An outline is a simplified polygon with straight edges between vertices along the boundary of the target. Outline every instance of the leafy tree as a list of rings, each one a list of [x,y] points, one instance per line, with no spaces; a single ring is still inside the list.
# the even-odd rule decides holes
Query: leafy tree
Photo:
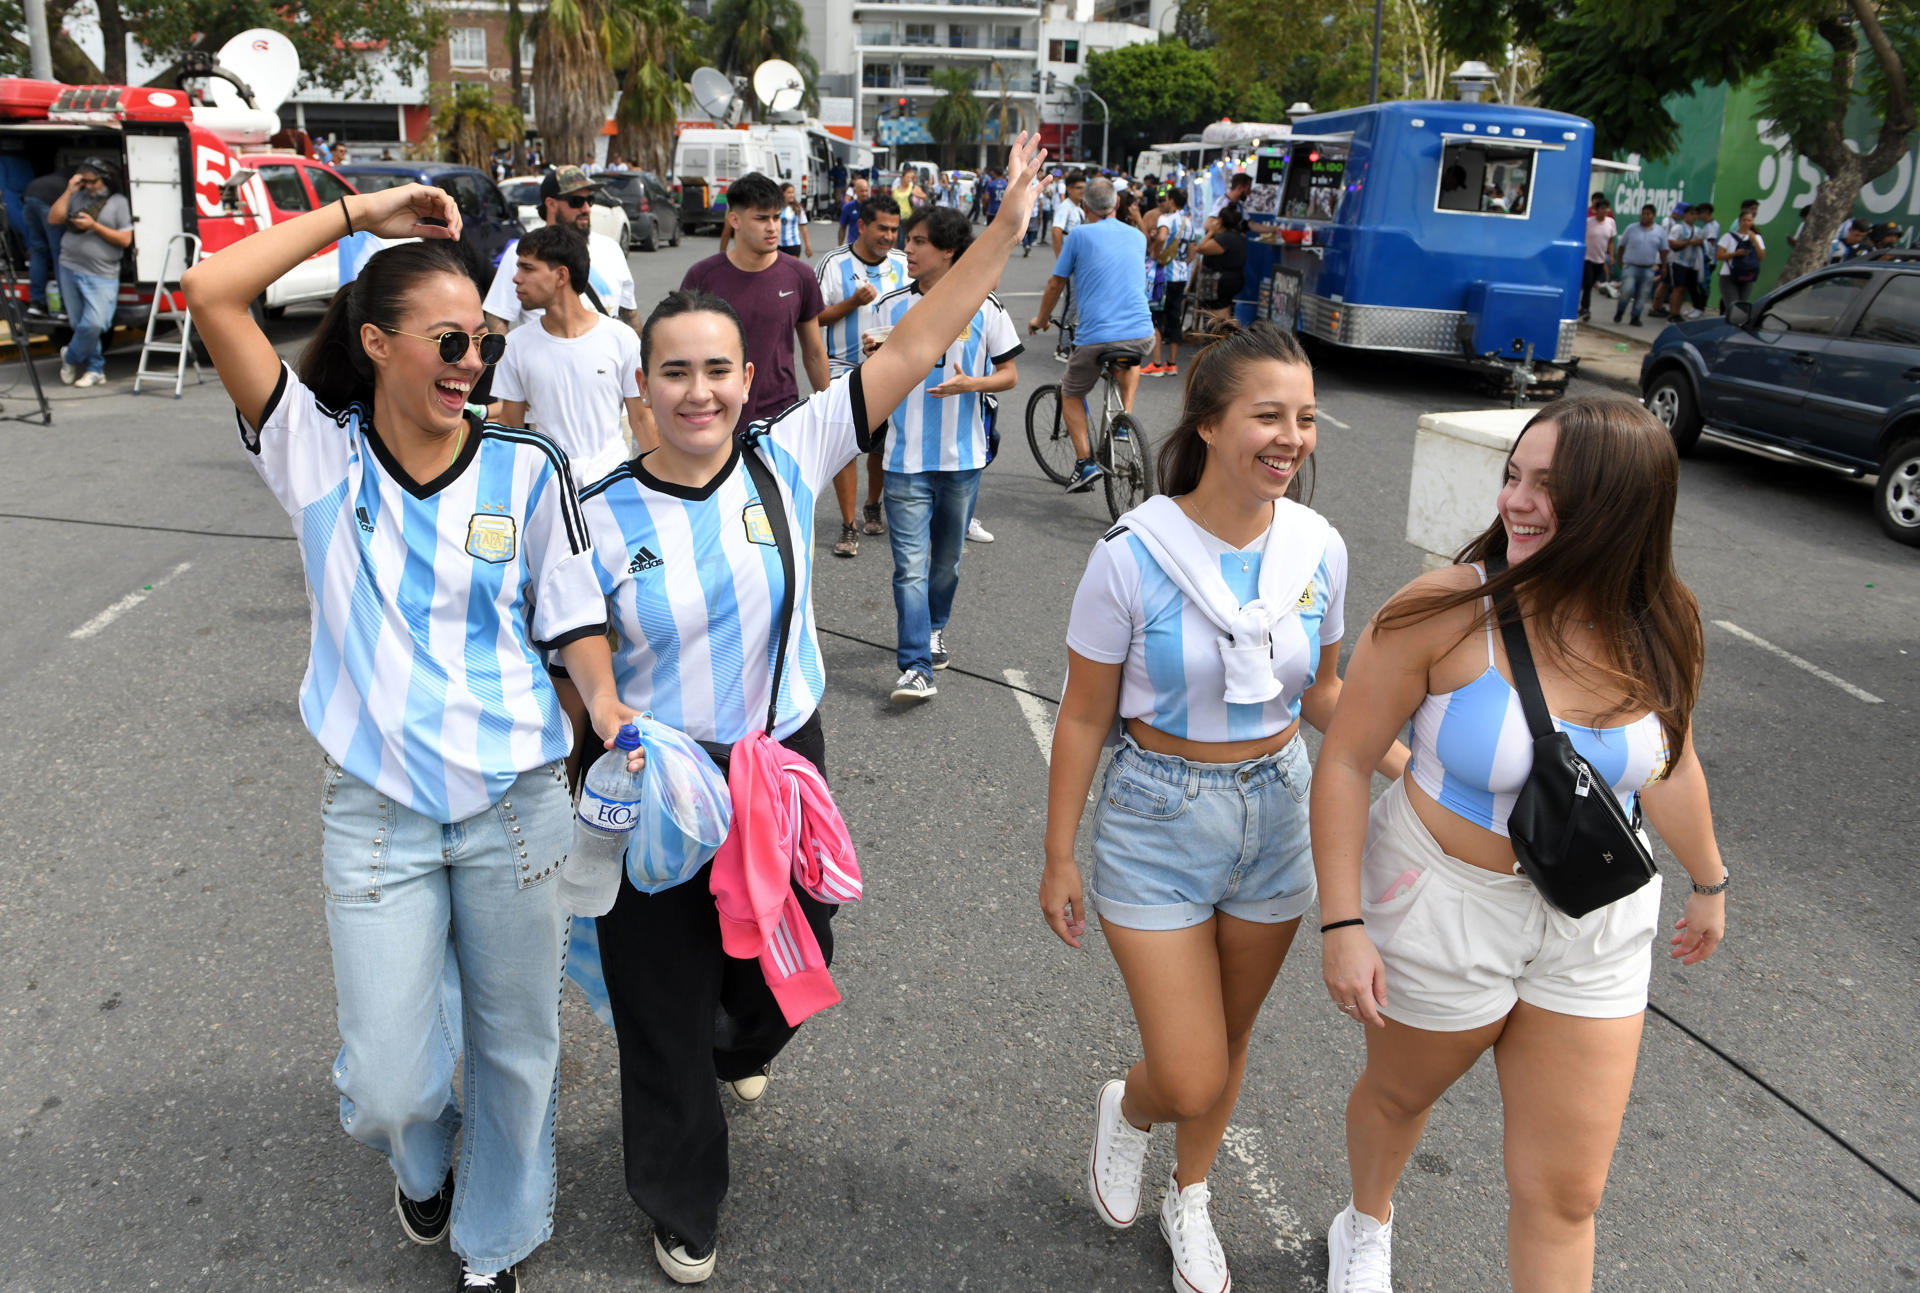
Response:
[[[621,97],[616,117],[618,150],[646,169],[664,173],[670,169],[674,131],[681,109],[690,97],[685,77],[699,63],[705,36],[704,25],[687,13],[679,0],[614,0],[608,19],[608,45]]]
[[[1106,101],[1112,111],[1113,146],[1125,157],[1156,142],[1172,141],[1218,117],[1225,98],[1215,51],[1197,51],[1176,38],[1155,43],[1130,45],[1088,56],[1083,81]],[[1089,119],[1097,121],[1098,103],[1088,100]]]
[[[104,63],[98,66],[60,29],[74,0],[50,0],[47,7],[56,76],[71,83],[127,83],[126,37],[131,35],[161,60],[192,48],[216,52],[230,37],[250,28],[270,28],[288,35],[298,53],[305,81],[337,91],[372,91],[376,70],[354,47],[379,44],[389,58],[408,69],[422,65],[429,51],[446,38],[447,22],[441,7],[428,0],[394,0],[376,5],[363,0],[304,0],[298,11],[264,0],[94,0],[104,41]],[[174,84],[177,69],[170,66],[154,79],[153,84]],[[12,28],[24,61],[24,23]]]
[[[975,75],[971,69],[951,66],[935,72],[931,83],[944,93],[930,106],[928,119],[929,131],[948,151],[949,162],[957,155],[965,160],[962,150],[980,140],[985,120],[983,104],[974,94]]]
[[[1783,280],[1814,269],[1865,185],[1900,162],[1917,121],[1907,68],[1920,66],[1920,10],[1913,0],[1722,0],[1706,6],[1674,6],[1666,0],[1566,0],[1560,9],[1537,0],[1436,0],[1450,44],[1470,56],[1520,40],[1537,46],[1544,66],[1537,92],[1540,102],[1593,120],[1598,149],[1667,156],[1677,143],[1678,126],[1663,101],[1702,85],[1754,83],[1764,108],[1800,153],[1826,172],[1808,215],[1806,229],[1783,271]],[[1860,103],[1880,124],[1873,146],[1859,153],[1845,140],[1845,118]]]
[[[707,17],[708,53],[720,70],[729,75],[750,75],[762,63],[775,58],[789,62],[799,70],[806,87],[803,104],[809,110],[818,111],[818,65],[807,50],[805,15],[799,0],[714,0]]]
[[[544,153],[555,164],[583,163],[592,157],[594,141],[606,122],[606,110],[614,89],[614,78],[601,33],[607,17],[602,0],[550,0],[546,12],[534,18],[535,48],[533,83]]]
[[[497,139],[517,137],[521,130],[521,114],[515,106],[495,102],[488,86],[470,83],[451,90],[445,86],[434,86],[430,133],[439,142],[444,160],[484,169],[488,164]]]

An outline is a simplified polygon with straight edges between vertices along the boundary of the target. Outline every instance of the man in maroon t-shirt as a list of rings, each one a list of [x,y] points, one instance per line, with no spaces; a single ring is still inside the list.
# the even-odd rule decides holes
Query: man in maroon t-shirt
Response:
[[[817,319],[825,304],[811,269],[799,259],[778,252],[779,220],[783,202],[780,187],[763,174],[751,173],[733,182],[727,189],[727,226],[733,235],[726,251],[695,263],[684,276],[682,289],[711,291],[729,302],[742,321],[746,337],[746,357],[754,369],[740,425],[779,413],[799,398],[792,357],[796,335],[812,389],[823,390],[828,383],[828,354]]]

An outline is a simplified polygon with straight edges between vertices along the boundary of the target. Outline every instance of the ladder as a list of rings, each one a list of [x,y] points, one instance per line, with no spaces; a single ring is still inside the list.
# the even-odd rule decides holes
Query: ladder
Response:
[[[163,380],[168,376],[165,363],[150,368],[149,356],[173,355],[173,397],[181,398],[186,366],[191,361],[198,383],[204,383],[204,376],[192,344],[190,313],[177,286],[178,277],[198,261],[201,240],[194,234],[181,233],[169,238],[155,285],[144,341],[134,384],[134,393],[139,393],[143,379]],[[182,266],[178,273],[169,274],[174,259],[176,246],[181,250]]]

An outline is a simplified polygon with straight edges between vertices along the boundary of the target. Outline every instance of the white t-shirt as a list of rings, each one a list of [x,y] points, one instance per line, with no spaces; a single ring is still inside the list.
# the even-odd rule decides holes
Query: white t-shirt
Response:
[[[1067,634],[1067,646],[1090,661],[1124,665],[1118,714],[1182,739],[1211,742],[1257,740],[1280,733],[1299,716],[1301,696],[1314,681],[1322,647],[1339,642],[1343,636],[1347,551],[1339,532],[1330,529],[1325,554],[1296,612],[1275,625],[1273,649],[1282,692],[1264,705],[1226,703],[1224,669],[1217,643],[1220,631],[1159,567],[1142,543],[1118,526],[1096,545],[1074,599]],[[1243,605],[1257,597],[1262,551],[1235,549],[1196,525],[1192,527],[1208,551],[1217,555],[1228,586]]]
[[[620,426],[623,399],[639,397],[637,373],[641,365],[640,339],[632,326],[597,314],[593,328],[577,338],[563,338],[550,333],[541,322],[514,331],[496,369],[492,393],[495,399],[526,402],[527,424],[555,441],[569,458],[576,481],[594,481],[612,470],[627,454]]]
[[[590,233],[588,237],[589,263],[589,281],[605,309],[600,311],[616,318],[621,310],[633,310],[636,305],[635,287],[626,255],[614,240],[604,234]],[[517,239],[506,246],[483,304],[484,312],[506,320],[508,327],[513,328],[540,317],[543,311],[523,309],[516,294],[513,280],[517,271]],[[589,310],[595,307],[584,291],[580,297]]]

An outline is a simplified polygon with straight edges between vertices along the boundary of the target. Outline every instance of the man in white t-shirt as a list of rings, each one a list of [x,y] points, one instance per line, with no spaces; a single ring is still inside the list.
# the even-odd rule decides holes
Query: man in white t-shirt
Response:
[[[1244,171],[1231,176],[1226,193],[1215,199],[1209,211],[1204,227],[1204,234],[1209,237],[1219,230],[1219,215],[1228,204],[1243,204],[1250,194],[1254,177]]]
[[[626,255],[612,238],[591,231],[591,198],[599,187],[578,166],[566,166],[549,173],[541,182],[541,204],[547,226],[562,224],[575,228],[587,240],[589,274],[575,285],[590,308],[596,308],[586,293],[589,286],[599,301],[598,312],[615,317],[632,327],[636,322],[636,299],[632,275]],[[538,311],[526,311],[517,296],[514,281],[517,270],[516,243],[507,244],[483,305],[490,330],[503,332],[538,317]]]
[[[503,402],[500,421],[509,425],[530,426],[555,441],[569,457],[576,483],[583,485],[606,475],[630,455],[620,419],[624,408],[642,452],[657,446],[652,423],[646,416],[636,377],[641,366],[640,340],[633,328],[588,308],[575,286],[589,274],[587,244],[577,231],[565,225],[549,225],[518,241],[514,285],[519,302],[538,317],[534,325],[514,330],[495,372],[494,395]]]

